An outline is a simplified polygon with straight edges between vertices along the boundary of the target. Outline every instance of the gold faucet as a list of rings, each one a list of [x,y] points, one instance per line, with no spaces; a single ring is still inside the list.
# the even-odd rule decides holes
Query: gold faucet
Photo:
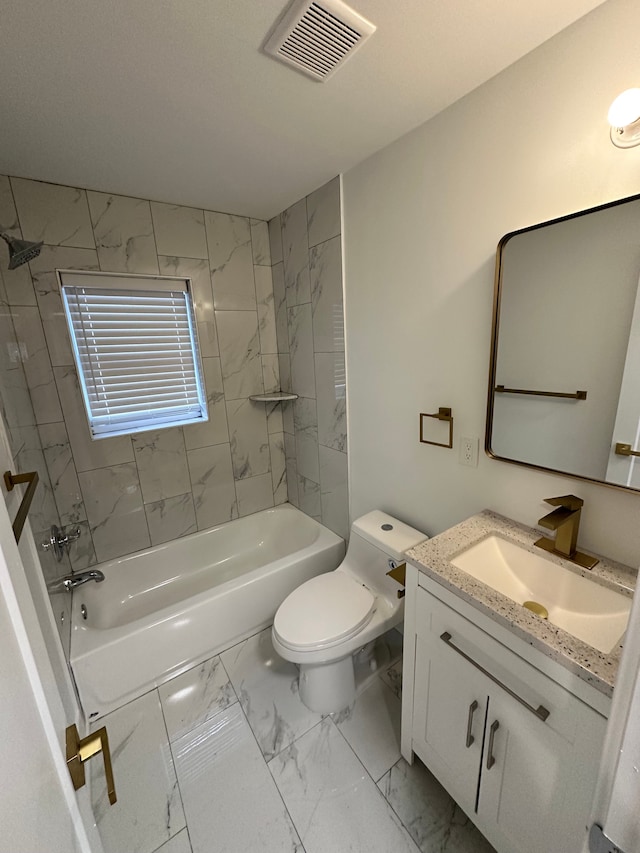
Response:
[[[542,537],[534,543],[538,547],[567,559],[583,568],[591,569],[599,562],[596,558],[578,551],[577,546],[578,533],[583,500],[575,495],[567,495],[545,499],[545,503],[558,507],[538,520],[538,524],[550,530],[556,530],[555,540],[546,537]]]

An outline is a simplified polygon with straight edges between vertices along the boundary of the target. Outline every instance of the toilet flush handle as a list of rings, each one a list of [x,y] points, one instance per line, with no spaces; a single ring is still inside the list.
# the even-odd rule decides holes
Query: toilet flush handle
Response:
[[[405,596],[406,590],[404,589],[406,582],[406,562],[398,564],[393,560],[389,559],[390,572],[385,573],[404,588],[396,592],[399,599]]]

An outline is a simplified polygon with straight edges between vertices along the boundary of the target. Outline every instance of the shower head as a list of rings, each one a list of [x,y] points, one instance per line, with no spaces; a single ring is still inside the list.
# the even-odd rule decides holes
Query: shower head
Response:
[[[12,270],[25,263],[33,259],[39,255],[43,242],[32,242],[13,237],[5,232],[0,231],[0,237],[9,245],[9,262],[8,269]]]

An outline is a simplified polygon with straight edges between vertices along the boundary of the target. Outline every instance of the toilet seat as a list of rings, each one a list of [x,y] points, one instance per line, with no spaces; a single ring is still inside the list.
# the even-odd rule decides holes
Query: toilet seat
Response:
[[[288,596],[277,611],[273,626],[274,634],[282,645],[293,650],[313,649],[335,644],[353,637],[371,620],[375,607],[375,596],[364,586],[341,571],[333,571],[313,578],[301,585]]]

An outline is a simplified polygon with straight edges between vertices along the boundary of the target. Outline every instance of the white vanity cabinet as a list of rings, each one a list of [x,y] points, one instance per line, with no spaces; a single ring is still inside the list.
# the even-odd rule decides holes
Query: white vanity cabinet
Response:
[[[473,608],[461,601],[464,616],[451,606],[456,596],[420,575],[420,583],[429,584],[429,590],[418,584],[418,570],[407,565],[407,603],[403,703],[403,754],[410,762],[415,752],[500,853],[580,853],[585,835],[607,719],[567,689],[574,677],[564,669],[559,673],[562,685],[467,618]]]

